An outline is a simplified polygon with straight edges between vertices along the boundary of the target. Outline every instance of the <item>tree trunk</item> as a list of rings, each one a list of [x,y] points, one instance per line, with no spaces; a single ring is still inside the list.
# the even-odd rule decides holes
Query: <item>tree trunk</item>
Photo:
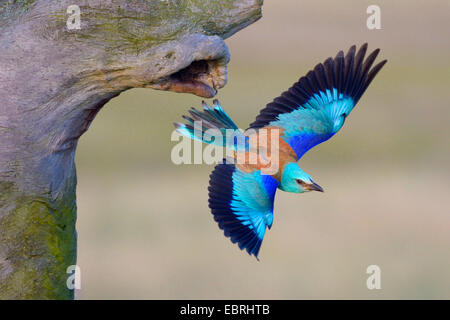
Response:
[[[223,39],[261,18],[262,0],[62,0],[0,0],[0,299],[73,299],[73,291],[67,288],[67,267],[76,264],[76,177],[74,157],[78,139],[87,129],[97,113],[104,104],[127,89],[141,87],[190,93],[210,98],[227,82],[226,67],[229,60],[228,50]],[[69,29],[75,11],[68,11],[68,7],[76,3],[80,9],[80,29]]]

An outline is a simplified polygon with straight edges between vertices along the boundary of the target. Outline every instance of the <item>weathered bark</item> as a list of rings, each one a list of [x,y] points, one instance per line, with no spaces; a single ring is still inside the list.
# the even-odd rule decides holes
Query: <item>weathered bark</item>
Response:
[[[226,83],[226,66],[230,57],[224,39],[260,18],[262,0],[86,0],[82,1],[20,0],[0,0],[0,298],[41,298],[73,299],[73,292],[66,287],[66,267],[76,264],[76,206],[75,195],[76,179],[74,156],[78,139],[87,129],[100,108],[110,99],[130,88],[143,87],[191,93],[210,98]],[[81,8],[81,30],[68,30],[66,24],[68,18],[67,7],[74,4]]]

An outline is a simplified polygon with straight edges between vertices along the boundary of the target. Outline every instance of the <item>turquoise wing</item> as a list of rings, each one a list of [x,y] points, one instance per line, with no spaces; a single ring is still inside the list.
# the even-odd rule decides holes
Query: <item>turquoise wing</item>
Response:
[[[356,54],[356,47],[352,46],[344,57],[343,51],[339,52],[334,59],[330,58],[319,64],[279,97],[265,107],[250,126],[250,128],[257,129],[267,127],[278,127],[282,129],[281,136],[291,147],[300,159],[310,148],[327,140],[337,133],[343,125],[345,120],[361,97],[373,79],[388,60],[384,60],[371,68],[379,52],[379,48],[375,50],[364,60],[368,44],[363,44]]]
[[[233,243],[237,243],[242,251],[244,248],[250,255],[254,255],[257,258],[266,230],[272,226],[273,218],[273,206],[275,193],[279,183],[272,176],[262,175],[260,171],[254,171],[250,173],[246,173],[238,168],[233,164],[222,163],[217,165],[210,176],[209,197],[209,206],[216,222],[218,223],[220,229],[224,230],[225,236],[230,238]]]

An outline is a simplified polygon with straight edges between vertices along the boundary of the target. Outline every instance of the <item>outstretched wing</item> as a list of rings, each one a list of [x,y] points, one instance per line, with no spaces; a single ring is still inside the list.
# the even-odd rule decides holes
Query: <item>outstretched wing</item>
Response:
[[[262,241],[267,227],[270,229],[273,219],[273,202],[278,183],[273,177],[266,175],[262,175],[259,170],[247,173],[239,169],[233,164],[222,163],[217,165],[210,176],[209,197],[209,206],[216,222],[224,232],[225,236],[230,238],[233,243],[238,243],[241,250],[246,249],[249,254],[253,255],[257,258]]]
[[[277,127],[282,129],[280,135],[291,147],[299,158],[311,148],[320,143],[327,140],[340,130],[345,120],[380,69],[384,66],[387,60],[381,62],[371,68],[374,61],[379,52],[377,48],[364,60],[367,49],[367,44],[363,44],[356,54],[356,47],[352,46],[344,58],[344,54],[341,50],[335,58],[329,58],[323,63],[319,64],[279,97],[265,107],[250,126],[250,128]]]

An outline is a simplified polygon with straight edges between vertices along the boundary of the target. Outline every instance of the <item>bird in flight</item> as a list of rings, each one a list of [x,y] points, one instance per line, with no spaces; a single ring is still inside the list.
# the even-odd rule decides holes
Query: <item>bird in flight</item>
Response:
[[[356,53],[356,46],[352,46],[344,56],[344,51],[339,51],[335,58],[329,58],[317,65],[290,88],[262,109],[256,119],[247,130],[241,131],[221,107],[218,101],[214,99],[214,107],[203,103],[203,112],[192,108],[189,112],[189,116],[183,116],[186,123],[175,123],[176,130],[184,136],[210,144],[215,144],[233,150],[231,162],[228,158],[222,163],[217,164],[210,176],[209,189],[209,206],[216,222],[233,243],[237,243],[240,249],[257,258],[266,229],[272,227],[274,198],[277,188],[287,192],[300,193],[323,190],[311,177],[299,167],[298,160],[311,148],[329,139],[339,131],[350,113],[376,75],[388,60],[384,60],[372,67],[380,50],[376,49],[365,58],[368,44],[363,44]],[[210,133],[211,129],[226,134],[230,130],[236,132],[232,139],[218,139]],[[263,131],[266,141],[275,137],[275,143],[268,145],[262,143]],[[250,155],[256,151],[256,161],[249,161]],[[200,129],[196,128],[196,123],[200,123]],[[268,167],[276,169],[269,172]]]

